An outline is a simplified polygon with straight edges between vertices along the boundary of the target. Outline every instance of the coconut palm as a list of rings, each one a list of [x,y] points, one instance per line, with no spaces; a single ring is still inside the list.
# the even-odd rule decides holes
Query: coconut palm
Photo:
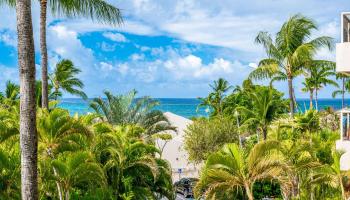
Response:
[[[137,124],[145,129],[145,134],[149,136],[153,134],[158,133],[162,131],[173,130],[177,130],[171,125],[168,120],[161,111],[155,110],[155,106],[159,105],[159,102],[154,100],[149,97],[144,97],[137,99],[136,98],[137,91],[133,90],[127,94],[123,95],[114,95],[106,90],[104,93],[107,99],[96,98],[90,103],[90,107],[97,113],[101,115],[101,120],[106,121],[112,124],[116,125],[120,125]]]
[[[70,94],[79,96],[85,99],[87,98],[87,96],[82,90],[84,86],[83,82],[79,79],[76,77],[81,71],[81,70],[74,66],[73,62],[65,59],[56,64],[56,68],[55,68],[53,73],[50,75],[50,79],[52,83],[54,90],[54,95],[56,100],[62,93],[61,90],[62,90],[69,93]]]
[[[46,29],[47,7],[50,7],[52,14],[63,15],[70,17],[87,17],[100,22],[115,25],[120,24],[122,21],[121,13],[119,9],[108,3],[104,0],[53,0],[40,0],[40,41],[42,77],[42,107],[48,109],[48,73],[47,69],[48,63],[47,50],[46,33]]]
[[[318,110],[318,91],[324,87],[324,86],[331,85],[337,87],[338,87],[338,85],[335,81],[331,79],[331,77],[336,75],[335,70],[335,63],[331,62],[323,61],[313,61],[310,63],[310,67],[307,67],[309,74],[307,78],[305,78],[305,83],[308,83],[312,87],[315,92],[315,102],[316,110]]]
[[[341,90],[337,90],[332,93],[332,97],[334,98],[339,95],[342,95],[342,108],[344,108],[345,104],[344,100],[345,98],[345,93],[346,91],[350,91],[350,86],[349,75],[345,73],[338,73],[336,74],[336,78],[337,80],[341,79],[342,83],[342,88]]]
[[[279,144],[277,141],[268,141],[256,144],[247,156],[244,151],[235,144],[226,144],[221,151],[211,154],[208,158],[197,185],[195,189],[196,196],[204,195],[208,199],[219,199],[223,195],[233,194],[233,195],[243,191],[249,200],[253,200],[253,186],[255,182],[263,180],[277,180],[280,184],[282,188],[286,188],[290,184],[286,174],[289,168],[284,161],[274,153]]]
[[[20,76],[20,135],[21,157],[21,193],[22,199],[38,199],[37,163],[37,145],[36,122],[35,86],[35,53],[33,36],[33,32],[31,10],[31,0],[17,0],[16,5],[18,48],[19,78]]]
[[[237,111],[245,116],[246,120],[243,122],[242,126],[251,127],[256,128],[263,136],[264,140],[268,139],[267,138],[268,128],[272,121],[283,113],[286,106],[286,102],[281,99],[282,94],[276,94],[274,90],[269,87],[259,87],[247,93],[250,99],[252,104],[248,106],[241,106],[236,108]]]
[[[252,72],[249,77],[255,79],[263,79],[270,78],[272,79],[277,76],[282,78],[282,80],[286,78],[288,82],[288,87],[290,103],[290,111],[293,116],[295,109],[295,99],[293,83],[294,78],[302,73],[302,67],[304,67],[306,62],[312,59],[317,50],[323,47],[331,48],[333,44],[332,38],[324,36],[313,39],[308,41],[313,30],[317,29],[316,24],[310,19],[298,14],[291,17],[288,21],[284,23],[280,30],[276,35],[275,40],[272,39],[270,34],[266,32],[260,32],[256,38],[256,42],[264,46],[268,58],[261,60],[257,69]]]

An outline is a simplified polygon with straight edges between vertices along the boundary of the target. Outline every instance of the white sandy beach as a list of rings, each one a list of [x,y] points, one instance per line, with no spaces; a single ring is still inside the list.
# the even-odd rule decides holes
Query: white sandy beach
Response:
[[[198,177],[200,167],[188,162],[188,157],[187,153],[184,149],[184,139],[185,131],[188,125],[189,125],[193,122],[188,119],[170,112],[165,112],[164,114],[168,119],[171,124],[177,128],[177,133],[173,131],[169,132],[173,135],[173,139],[167,143],[164,149],[162,157],[171,163],[172,170],[172,174],[174,182],[178,180],[183,177]]]

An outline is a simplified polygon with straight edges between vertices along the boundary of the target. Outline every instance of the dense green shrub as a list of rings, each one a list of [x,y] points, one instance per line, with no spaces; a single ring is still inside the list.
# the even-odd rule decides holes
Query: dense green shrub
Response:
[[[227,118],[221,117],[216,117],[211,119],[199,119],[193,122],[188,128],[186,132],[185,139],[185,149],[189,155],[189,160],[196,162],[200,162],[206,159],[209,154],[218,150],[226,143],[238,143],[238,135],[237,128],[232,121]]]

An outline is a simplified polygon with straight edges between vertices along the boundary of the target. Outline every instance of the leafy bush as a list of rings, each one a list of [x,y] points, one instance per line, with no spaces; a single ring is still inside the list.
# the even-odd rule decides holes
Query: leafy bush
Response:
[[[196,162],[200,162],[206,159],[209,154],[218,150],[226,143],[238,143],[238,135],[237,128],[232,121],[226,118],[222,117],[218,117],[210,119],[199,119],[189,126],[186,132],[185,141],[185,149],[189,155],[189,160]]]

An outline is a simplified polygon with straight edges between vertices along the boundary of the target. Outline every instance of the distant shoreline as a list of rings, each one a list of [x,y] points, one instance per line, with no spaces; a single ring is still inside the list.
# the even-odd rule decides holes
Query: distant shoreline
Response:
[[[206,112],[206,108],[204,107],[199,108],[197,113],[197,108],[200,101],[196,98],[153,98],[159,101],[160,105],[155,108],[165,112],[171,112],[177,115],[190,119],[194,117],[208,117],[209,113]],[[89,102],[80,98],[62,98],[59,107],[69,110],[72,115],[76,113],[80,114],[84,114],[93,111],[89,109]],[[324,98],[320,98],[318,104],[320,110],[330,106],[337,110],[341,109],[341,99],[337,98],[338,99]],[[309,109],[309,99],[305,98],[298,98],[297,102],[301,111],[303,112],[307,109]],[[350,99],[345,99],[345,105],[350,107]]]

